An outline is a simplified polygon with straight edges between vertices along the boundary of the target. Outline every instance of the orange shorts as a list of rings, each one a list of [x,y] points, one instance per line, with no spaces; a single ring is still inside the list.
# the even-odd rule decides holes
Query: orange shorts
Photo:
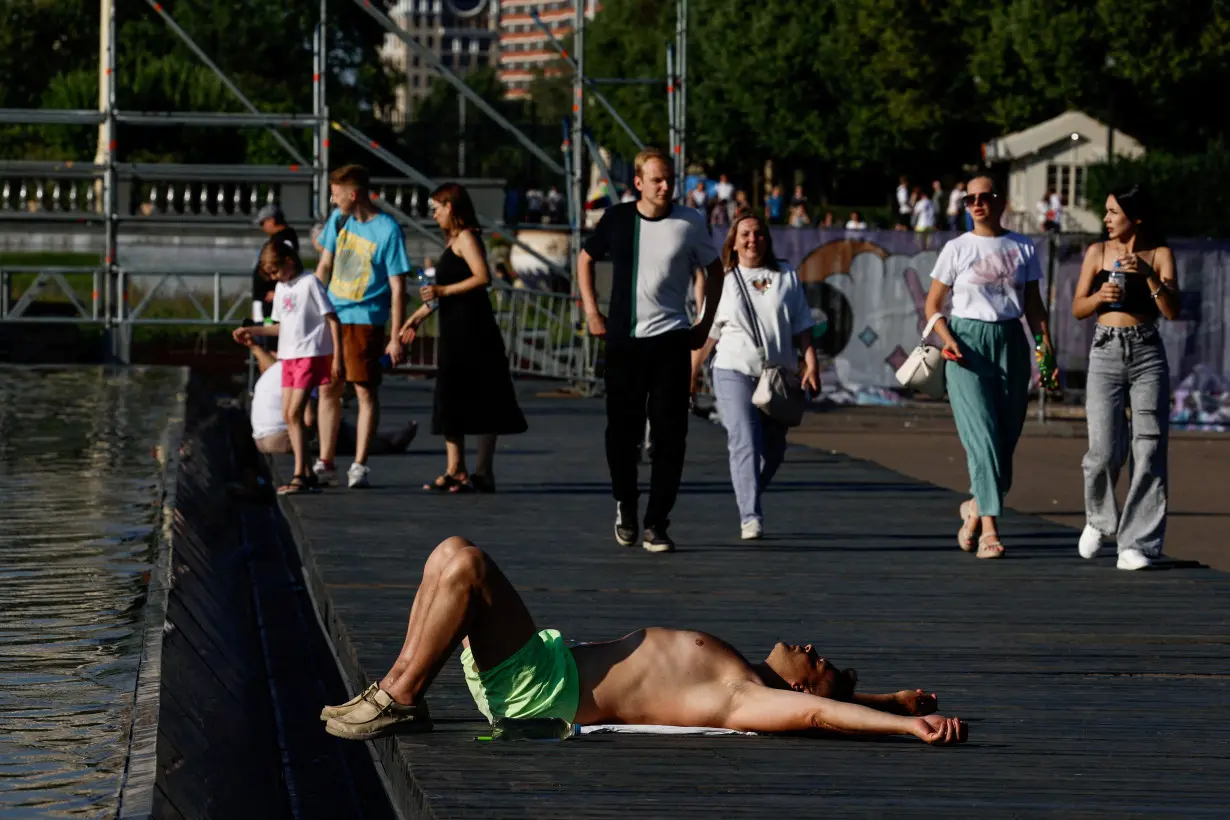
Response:
[[[375,386],[381,382],[382,376],[381,358],[384,354],[387,345],[384,328],[373,325],[355,324],[340,324],[343,349],[343,359],[345,371],[345,381],[352,383],[367,384]]]

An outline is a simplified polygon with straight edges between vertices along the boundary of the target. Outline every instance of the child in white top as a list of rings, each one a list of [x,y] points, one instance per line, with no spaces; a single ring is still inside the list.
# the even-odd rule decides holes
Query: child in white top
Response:
[[[282,399],[283,413],[294,454],[294,473],[290,483],[278,488],[278,494],[308,492],[315,486],[307,464],[307,441],[304,412],[310,392],[322,385],[342,379],[342,341],[338,319],[324,287],[316,277],[305,272],[298,254],[289,242],[271,240],[262,249],[260,261],[262,274],[277,281],[271,318],[278,324],[238,328],[232,333],[236,341],[245,345],[254,336],[279,336],[278,356],[282,366]]]

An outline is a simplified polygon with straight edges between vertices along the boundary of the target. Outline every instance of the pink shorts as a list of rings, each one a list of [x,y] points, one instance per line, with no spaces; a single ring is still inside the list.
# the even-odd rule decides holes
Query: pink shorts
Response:
[[[286,388],[309,390],[330,383],[333,356],[329,355],[287,359],[282,360],[282,378],[281,387]]]

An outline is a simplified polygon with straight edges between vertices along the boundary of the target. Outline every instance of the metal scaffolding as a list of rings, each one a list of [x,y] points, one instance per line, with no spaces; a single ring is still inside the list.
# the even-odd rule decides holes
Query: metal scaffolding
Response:
[[[248,113],[202,112],[143,112],[118,110],[116,93],[117,35],[114,0],[103,0],[104,17],[100,29],[101,65],[100,110],[0,109],[0,124],[57,125],[91,125],[100,127],[100,151],[93,164],[57,163],[57,173],[71,184],[71,201],[75,203],[80,179],[101,181],[98,195],[88,190],[87,201],[98,206],[99,216],[84,216],[104,223],[104,268],[87,273],[98,276],[93,306],[75,305],[80,316],[102,321],[109,333],[134,313],[124,309],[126,277],[133,272],[120,268],[117,251],[118,230],[127,216],[120,214],[117,126],[267,127],[293,161],[288,170],[295,175],[310,171],[314,217],[320,219],[330,211],[328,172],[331,131],[339,133],[418,184],[433,187],[433,181],[350,125],[330,120],[326,88],[328,69],[328,0],[319,0],[319,14],[312,41],[312,113],[263,113],[156,0],[145,2],[199,60],[208,67]],[[529,153],[567,181],[571,259],[566,270],[518,240],[514,232],[487,223],[483,226],[535,257],[550,270],[568,276],[579,252],[585,223],[587,147],[612,195],[616,194],[610,172],[585,128],[584,113],[587,92],[594,97],[639,148],[645,144],[595,84],[599,82],[663,83],[651,78],[596,80],[585,76],[585,34],[590,0],[575,0],[573,55],[569,54],[534,12],[532,17],[573,72],[572,117],[566,127],[563,165],[486,102],[436,56],[368,0],[353,0],[360,8],[401,41],[476,108],[519,141]],[[686,0],[676,0],[675,43],[667,48],[667,92],[672,154],[681,181],[686,153]],[[439,244],[440,238],[385,197],[378,204],[428,239]],[[278,129],[312,129],[313,135],[310,162]],[[127,340],[113,340],[112,351],[121,361],[127,357]],[[228,320],[234,311],[202,311],[202,316]],[[200,186],[199,207],[205,207],[208,186]],[[62,286],[63,271],[45,281]],[[221,184],[216,192],[220,215],[224,196]],[[156,192],[151,189],[149,206],[156,212]],[[46,218],[73,218],[69,213],[50,213]],[[181,205],[187,213],[188,190],[185,185]],[[233,194],[238,216],[239,186]],[[252,204],[256,205],[256,187],[251,187]],[[6,185],[0,205],[10,196]],[[0,319],[14,315],[3,310]],[[43,197],[41,181],[38,199]]]

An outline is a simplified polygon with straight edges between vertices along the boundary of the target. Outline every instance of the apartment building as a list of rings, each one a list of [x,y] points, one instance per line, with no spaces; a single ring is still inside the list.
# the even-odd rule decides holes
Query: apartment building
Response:
[[[556,59],[557,55],[547,36],[531,17],[531,12],[536,11],[540,19],[561,42],[573,31],[575,3],[571,0],[499,0],[500,6],[498,26],[499,38],[499,76],[505,87],[508,99],[528,98],[530,83],[536,71]],[[586,17],[591,20],[597,6],[593,0],[582,0],[586,5]]]
[[[476,68],[494,63],[499,51],[499,31],[497,24],[500,12],[500,0],[401,0],[388,12],[391,18],[440,59],[444,66],[461,76]],[[415,103],[425,95],[436,76],[436,71],[399,38],[389,33],[379,53],[387,64],[405,79],[398,88],[394,110],[389,112],[392,123],[400,127],[412,114]]]

